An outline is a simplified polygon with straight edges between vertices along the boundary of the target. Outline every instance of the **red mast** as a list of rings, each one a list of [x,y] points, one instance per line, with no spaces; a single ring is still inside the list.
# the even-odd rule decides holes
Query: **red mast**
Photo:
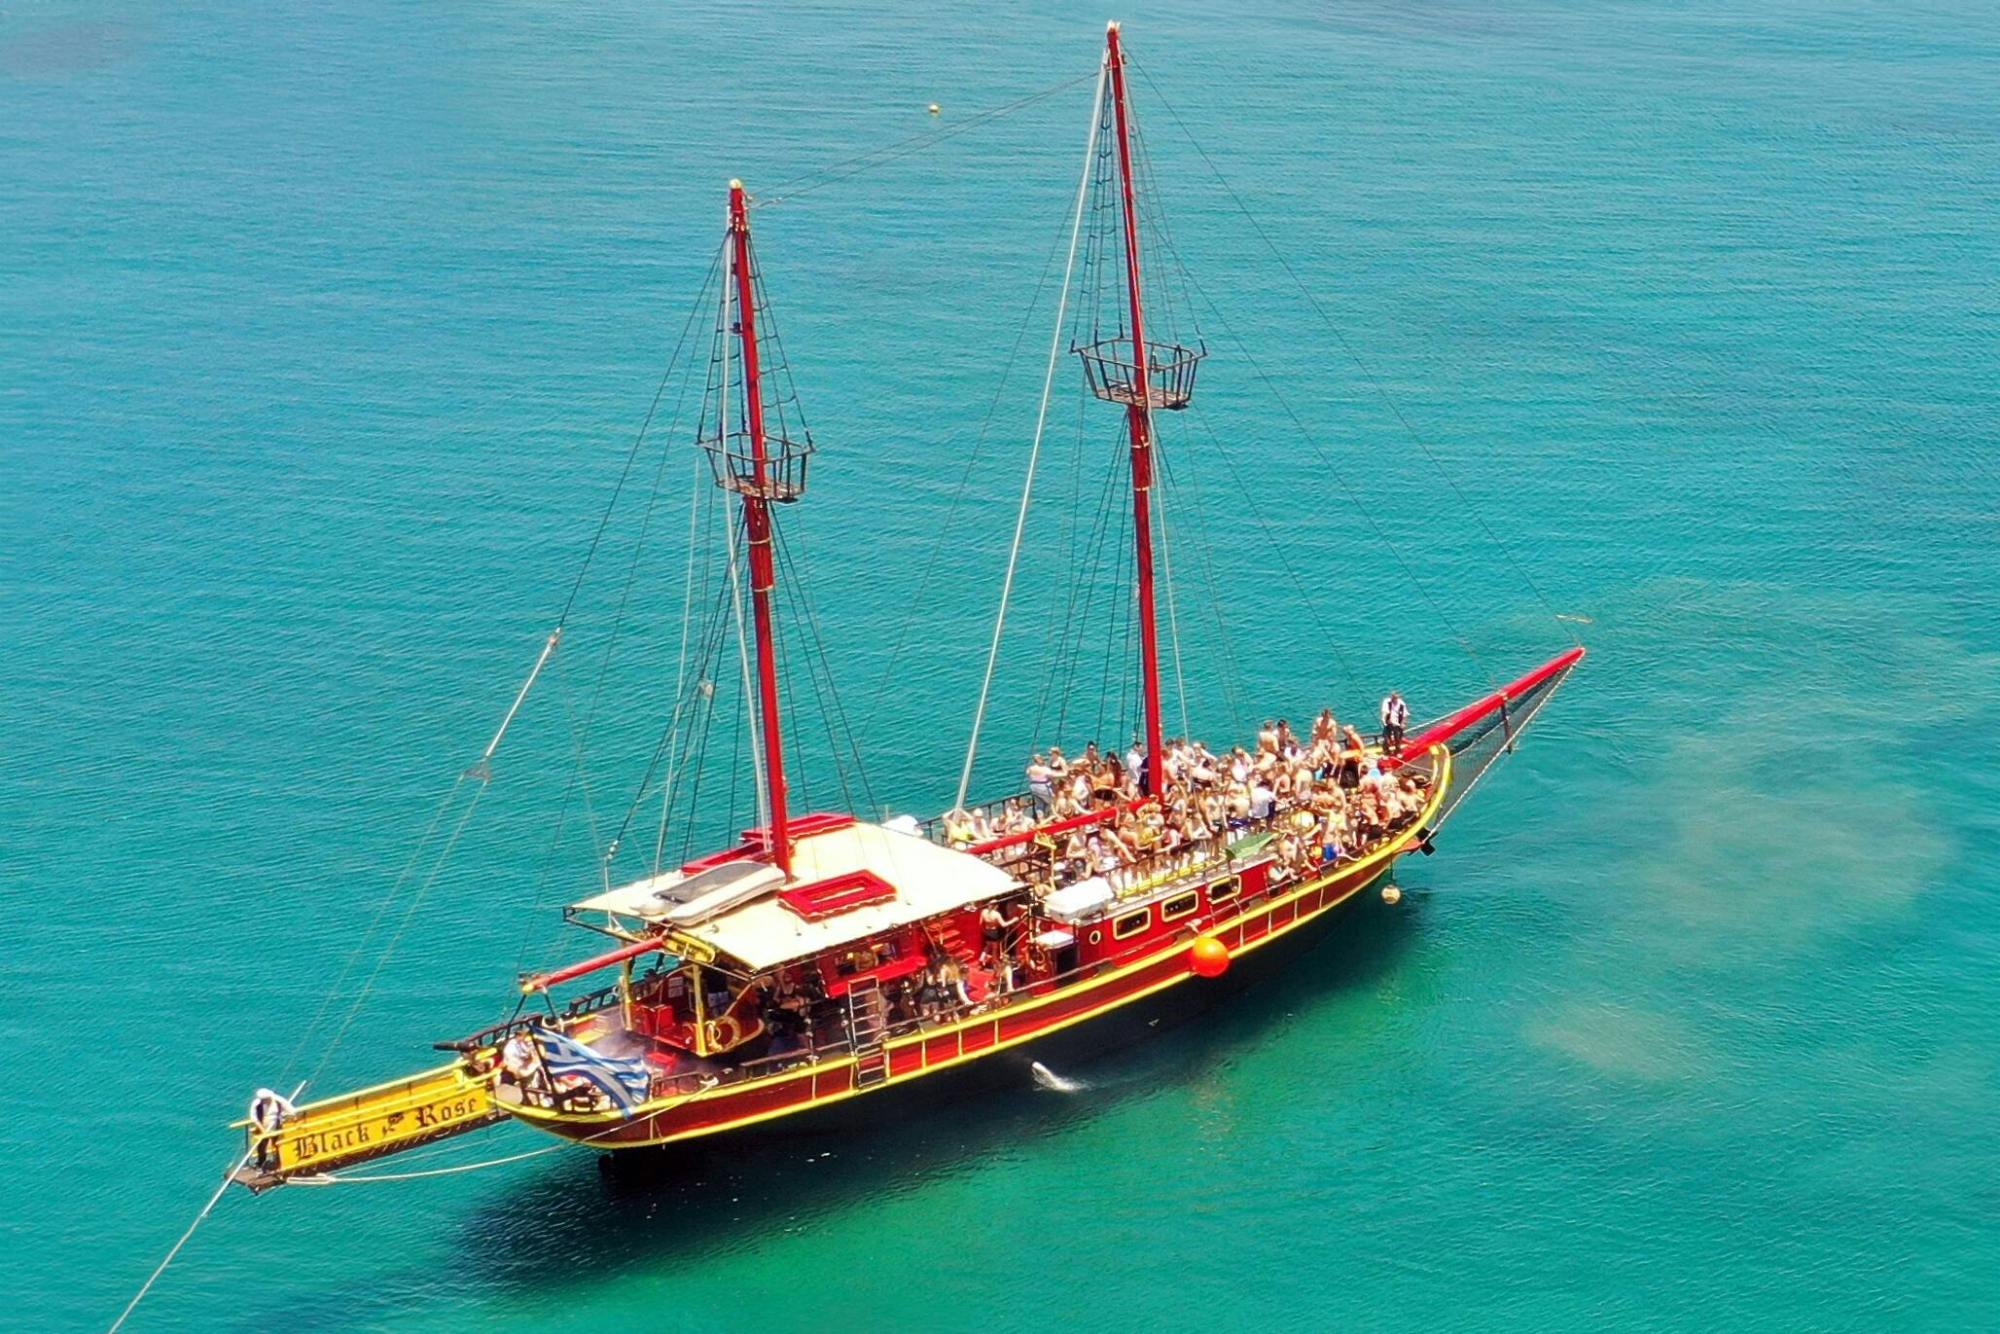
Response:
[[[746,197],[741,180],[730,181],[730,222],[746,428],[750,449],[750,473],[735,487],[742,495],[754,611],[764,759],[770,815],[769,833],[773,861],[788,879],[791,875],[791,845],[789,839],[771,594],[775,586],[775,567],[769,506],[771,493],[755,320],[755,302]]]
[[[1114,22],[1107,29],[1107,54],[1120,169],[1133,362],[1127,407],[1135,532],[1138,608],[1145,717],[1148,791],[1156,797],[1164,793],[1163,745],[1150,511],[1152,480],[1151,398],[1148,358],[1143,321],[1140,251],[1124,64],[1118,24]]]

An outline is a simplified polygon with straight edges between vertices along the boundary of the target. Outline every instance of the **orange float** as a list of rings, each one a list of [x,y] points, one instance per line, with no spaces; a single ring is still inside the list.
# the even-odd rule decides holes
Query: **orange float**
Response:
[[[1192,969],[1200,977],[1212,979],[1220,976],[1229,968],[1231,957],[1228,948],[1220,939],[1210,935],[1205,935],[1198,938],[1190,948],[1190,961]]]

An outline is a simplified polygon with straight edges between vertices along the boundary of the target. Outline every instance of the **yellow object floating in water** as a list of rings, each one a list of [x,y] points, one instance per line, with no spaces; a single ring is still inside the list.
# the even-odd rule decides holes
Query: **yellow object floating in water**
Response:
[[[933,116],[941,115],[941,105],[935,102],[928,104],[928,113]]]
[[[1397,904],[1402,896],[1402,892],[1399,887],[1393,884],[1385,885],[1381,893],[1382,899],[1386,904],[1393,905]]]

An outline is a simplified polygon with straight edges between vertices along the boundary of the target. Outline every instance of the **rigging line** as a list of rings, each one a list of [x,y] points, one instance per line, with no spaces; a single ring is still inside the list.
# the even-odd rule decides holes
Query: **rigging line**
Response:
[[[1083,489],[1083,430],[1085,419],[1079,392],[1076,431],[1070,443],[1069,466],[1065,473],[1068,485],[1056,518],[1056,530],[1050,547],[1056,571],[1073,572],[1076,567],[1077,534]],[[1050,672],[1043,668],[1054,655],[1051,651],[1038,659],[1036,674],[1039,680],[1034,720],[1028,736],[1030,747],[1041,745],[1042,728],[1053,687]],[[1053,627],[1056,601],[1063,595],[1063,587],[1052,584],[1047,605],[1037,605],[1045,626]],[[1073,586],[1073,580],[1064,580],[1064,584]]]
[[[1559,613],[1506,543],[1500,539],[1413,426],[1385,386],[1354,349],[1351,343],[1258,221],[1255,214],[1232,187],[1143,66],[1139,72],[1193,148],[1314,311],[1402,427],[1489,538],[1502,553],[1548,612],[1579,647],[1583,641],[1561,620]]]
[[[937,532],[919,580],[913,607],[924,606],[936,565],[952,531],[953,522],[982,453],[1005,390],[1063,243],[1060,229],[1051,244],[1033,294],[1015,334],[979,430]],[[870,731],[887,688],[894,678],[915,615],[903,617],[889,660],[869,700],[867,714],[862,720],[862,731]]]
[[[789,727],[789,735],[785,741],[787,783],[796,786],[787,788],[788,800],[794,790],[797,795],[796,809],[806,813],[814,810],[802,736],[802,727],[797,701],[795,674],[789,670],[789,649],[781,636],[773,646],[774,670],[784,696],[784,714],[781,719],[781,729]]]
[[[323,1174],[293,1178],[292,1185],[324,1186],[406,1181],[451,1175],[502,1166],[570,1148],[568,1144],[555,1144],[492,1160],[405,1172],[352,1175]]]
[[[731,608],[737,640],[745,701],[752,691],[748,636],[745,630],[738,556],[738,522],[745,522],[744,537],[747,542],[747,521],[733,514],[727,518],[724,534]],[[730,356],[729,340],[725,331],[722,336],[722,361],[718,402],[718,440],[725,443],[729,440]],[[765,777],[760,770],[754,777],[756,813],[758,817],[753,823],[759,827],[767,826]],[[748,716],[750,748],[754,755],[758,749],[756,710],[739,707],[739,716]],[[728,330],[731,299],[726,282],[721,308],[722,330]],[[736,779],[741,776],[739,771],[732,776],[730,814],[735,814]],[[744,387],[747,414],[748,383]],[[747,315],[738,311],[739,324]]]
[[[1430,590],[1417,578],[1412,567],[1369,508],[1365,506],[1329,454],[1307,428],[1302,418],[1280,391],[1273,376],[1264,370],[1247,344],[1198,281],[1191,279],[1195,290],[1273,400],[1278,403],[1318,461],[1345,494],[1353,511],[1362,517],[1382,547],[1388,551],[1406,577],[1487,681],[1497,689],[1500,683]],[[1213,427],[1204,422],[1204,427],[1214,436]],[[1222,449],[1217,436],[1218,452]]]
[[[954,808],[963,808],[969,788],[1004,631],[1006,615],[1018,566],[1063,338],[1070,283],[1073,276],[1104,91],[1109,61],[1100,61],[1094,105],[1084,156],[1083,172],[1076,195],[1067,254],[1034,434],[998,609]]]
[[[383,968],[396,951],[416,912],[446,864],[487,789],[487,784],[481,784],[475,791],[431,870],[412,898],[387,946],[378,957],[374,968],[355,999],[344,1020],[307,1082],[315,1082],[340,1045],[379,978]]]
[[[745,692],[737,696],[736,726],[730,729],[735,748],[730,755],[728,765],[731,780],[730,793],[726,811],[727,826],[739,828],[760,824],[753,795],[753,807],[748,819],[739,818],[738,797],[741,785],[741,778],[746,762],[746,734],[743,724],[746,714],[755,712],[755,706]],[[747,745],[748,763],[754,764],[758,747],[754,736],[749,736]],[[753,776],[753,790],[757,780]]]
[[[821,708],[843,793],[852,807],[844,765],[840,760],[841,742],[833,735],[836,721],[853,762],[855,778],[871,809],[877,804],[864,759],[839,696],[812,587],[809,552],[801,525],[796,560],[792,555],[792,545],[787,534],[778,533],[778,549],[788,568],[797,571],[798,577],[789,582],[801,623],[807,630],[806,641],[815,656],[808,659],[808,667]],[[822,677],[824,681],[824,693],[820,694]]]
[[[712,676],[707,690],[702,695],[689,737],[676,761],[679,771],[687,776],[685,815],[681,828],[680,848],[676,863],[684,865],[691,859],[702,785],[706,770],[708,743],[713,731],[715,706]]]
[[[1071,567],[1070,592],[1060,644],[1063,655],[1057,667],[1065,701],[1073,693],[1090,629],[1092,609],[1097,605],[1102,569],[1117,523],[1123,516],[1117,501],[1119,470],[1108,454],[1104,462],[1089,534],[1078,562]]]
[[[1092,612],[1097,603],[1107,550],[1122,533],[1121,526],[1125,511],[1118,503],[1117,488],[1118,470],[1114,463],[1105,467],[1105,484],[1093,533],[1094,544],[1087,552],[1087,581],[1083,584],[1081,602],[1077,612],[1074,638],[1067,641],[1069,657],[1065,667],[1057,727],[1059,735],[1066,727],[1069,703],[1076,698],[1076,685],[1082,671],[1086,640],[1090,637]],[[1113,577],[1115,581],[1120,572],[1114,563]],[[1114,553],[1110,558],[1115,564],[1120,557]],[[1117,545],[1117,552],[1123,552],[1122,542]],[[1114,608],[1108,615],[1116,617]]]
[[[1478,767],[1471,780],[1449,797],[1447,804],[1439,814],[1436,824],[1440,827],[1473,790],[1497,765],[1497,761],[1526,730],[1541,710],[1566,682],[1568,674],[1566,670],[1529,708],[1525,714],[1511,722],[1511,738],[1497,749]]]
[[[621,638],[625,622],[625,614],[639,570],[668,465],[673,459],[671,440],[679,427],[693,379],[685,378],[667,429],[669,448],[662,449],[654,480],[635,540],[627,574],[612,619],[612,627],[593,687],[581,734],[577,738],[577,775],[593,842],[597,846],[597,828],[592,807],[587,773],[583,771],[585,749],[592,734],[615,652]],[[691,311],[688,325],[683,331],[683,342],[691,329],[693,316]],[[699,488],[698,468],[694,485]]]
[[[682,825],[681,846],[678,862],[684,865],[692,858],[693,842],[697,831],[696,817],[700,804],[700,791],[705,774],[708,743],[713,730],[714,716],[714,699],[712,693],[706,697],[706,705],[700,727],[691,740],[689,749],[693,752],[692,763],[687,770],[691,777],[687,806],[687,817]]]
[[[700,809],[700,794],[706,770],[709,739],[713,731],[717,685],[714,668],[723,651],[723,641],[729,625],[725,610],[726,588],[718,582],[713,605],[705,619],[695,677],[689,688],[693,711],[688,735],[670,761],[670,772],[676,775],[677,796],[681,774],[688,780],[679,862],[683,864],[690,859],[696,829],[695,818]],[[665,749],[666,734],[664,730],[640,790],[640,800]],[[714,505],[709,508],[708,527],[714,529]]]
[[[1169,634],[1182,727],[1182,738],[1192,737],[1192,729],[1189,723],[1186,689],[1182,665],[1170,541],[1163,493],[1155,507],[1158,516],[1157,525],[1160,534],[1169,626]]]
[[[575,791],[580,794],[585,822],[594,848],[601,846],[599,830],[591,797],[586,764],[586,745],[591,726],[589,719],[579,728],[570,689],[559,663],[555,677],[575,756],[574,769],[576,780]]]
[[[1132,605],[1136,600],[1134,577],[1128,577],[1128,570],[1136,571],[1136,560],[1131,543],[1123,540],[1130,531],[1125,522],[1129,512],[1121,505],[1119,509],[1112,599],[1107,608],[1110,636],[1120,643],[1119,653],[1103,653],[1095,739],[1102,742],[1105,732],[1106,708],[1110,698],[1114,667],[1119,671],[1119,700],[1113,722],[1122,727],[1128,715],[1126,690],[1129,684],[1129,666],[1134,661],[1132,629]],[[1117,596],[1117,590],[1124,590],[1124,597]]]
[[[694,831],[694,817],[698,808],[708,740],[713,727],[715,707],[715,666],[722,649],[721,635],[726,622],[718,595],[704,624],[694,679],[687,686],[693,700],[689,734],[672,758],[677,798],[682,778],[689,780],[680,864],[689,859]],[[711,540],[721,506],[712,502],[703,511],[704,546]],[[704,593],[710,584],[709,568],[703,565],[701,576]]]
[[[816,602],[808,591],[801,596],[813,633],[813,646],[818,656],[827,694],[826,708],[829,714],[829,728],[836,721],[847,749],[853,760],[855,780],[871,811],[879,808],[880,804],[873,788],[869,768],[835,681],[832,663],[825,646],[826,639],[822,629]],[[802,562],[808,559],[801,543]]]
[[[132,1314],[220,1201],[241,1170],[249,1163],[256,1151],[253,1144],[225,1173],[217,1188],[193,1220],[109,1327],[108,1334],[117,1334]],[[307,1085],[302,1081],[292,1092],[291,1099],[295,1100]]]
[[[1245,704],[1241,667],[1222,607],[1222,601],[1210,551],[1212,543],[1206,517],[1206,507],[1200,483],[1200,468],[1194,463],[1198,456],[1193,449],[1193,430],[1183,421],[1179,426],[1182,444],[1190,461],[1185,473],[1192,499],[1189,509],[1195,536],[1194,548],[1203,583],[1209,594],[1220,651],[1220,668],[1226,705],[1231,709],[1237,735],[1245,734]],[[1163,450],[1164,475],[1176,505],[1179,501],[1182,474],[1173,467],[1174,453]]]
[[[745,701],[751,697],[752,681],[749,660],[749,642],[746,632],[737,555],[736,525],[732,520],[728,533],[728,564],[730,600],[739,652]],[[755,827],[769,826],[767,778],[759,766],[754,779],[756,816]],[[742,711],[747,720],[749,744],[753,755],[759,753],[760,741],[758,731],[760,724],[755,708]],[[732,787],[731,812],[736,808]]]
[[[361,1175],[324,1173],[291,1178],[291,1185],[326,1186],[375,1182],[411,1180],[450,1175],[501,1166],[592,1143],[624,1128],[622,1122],[568,1143],[557,1143],[494,1159],[471,1163],[449,1165],[445,1167],[393,1173],[376,1173]]]
[[[1139,655],[1136,650],[1137,564],[1133,536],[1136,532],[1125,497],[1121,495],[1117,574],[1113,586],[1114,592],[1122,594],[1111,606],[1114,631],[1119,637],[1119,650],[1115,655],[1107,654],[1104,666],[1106,687],[1101,707],[1109,701],[1112,675],[1117,674],[1118,703],[1110,724],[1122,733],[1137,711],[1136,679],[1138,675]],[[1124,742],[1114,739],[1112,743],[1122,753]],[[1100,736],[1105,735],[1105,725],[1101,720],[1098,729]]]
[[[387,893],[380,902],[364,934],[349,955],[335,981],[323,996],[319,1007],[282,1069],[280,1081],[290,1076],[361,956],[366,953],[389,908],[426,850],[440,825],[446,811],[455,799],[467,776],[462,771],[436,808],[429,824]]]
[[[624,467],[587,551],[584,561],[557,621],[558,628],[565,624],[610,521],[621,493],[680,356],[695,316],[704,305],[699,293],[676,347],[662,376],[651,404],[626,459]],[[718,248],[700,289],[704,295],[714,280],[727,243]]]
[[[841,795],[842,809],[851,812],[855,811],[854,795],[848,777],[848,765],[830,712],[827,693],[823,688],[819,668],[824,653],[809,638],[804,646],[809,652],[804,655],[808,682],[812,689],[820,722],[827,741],[827,754]],[[786,579],[786,584],[792,595],[788,600],[789,609],[802,625],[806,622],[806,613],[796,588],[797,579]],[[794,708],[793,723],[795,735],[802,729],[798,711]],[[805,750],[800,741],[797,747],[802,757]],[[787,562],[785,567],[789,572],[796,568]],[[812,809],[807,798],[807,809]]]
[[[662,728],[646,769],[627,809],[618,831],[611,840],[605,855],[608,862],[622,844],[633,818],[644,800],[663,756],[670,755],[669,743],[674,731],[672,722]],[[705,622],[704,637],[699,666],[711,664],[720,651],[720,644],[727,622],[721,611],[727,590],[718,587],[715,612]],[[670,775],[681,762],[684,756],[676,756],[670,767]],[[701,694],[701,684],[698,680],[693,693]]]
[[[628,478],[674,370],[687,343],[696,317],[704,311],[708,292],[715,283],[727,246],[726,240],[717,250],[689,313],[651,404],[630,452],[614,493],[591,544],[585,564],[586,571],[601,542],[618,498]],[[536,876],[535,896],[538,903],[547,885],[566,824],[570,805],[582,772],[581,750],[572,768],[559,803],[556,822]],[[581,571],[562,616],[566,619],[582,585]],[[676,424],[687,392],[685,383],[674,413]],[[520,958],[525,960],[529,934],[524,931]],[[593,828],[592,839],[595,847],[597,838]]]
[[[1076,430],[1072,445],[1068,502],[1063,511],[1059,545],[1060,553],[1056,568],[1070,572],[1071,577],[1065,581],[1066,606],[1064,627],[1056,641],[1037,701],[1035,721],[1030,733],[1030,745],[1041,746],[1050,697],[1053,693],[1061,655],[1066,645],[1068,632],[1068,609],[1073,609],[1076,593],[1075,572],[1078,568],[1078,538],[1085,494],[1084,468],[1088,399],[1079,384],[1076,395],[1077,411]]]
[[[702,461],[696,456],[692,462],[694,475],[690,492],[690,513],[687,563],[684,578],[684,601],[675,679],[674,708],[671,721],[672,739],[669,744],[669,752],[677,752],[680,723],[686,699],[686,670],[690,629],[693,622],[693,601],[696,557],[699,545],[700,502],[705,491],[701,484]],[[677,771],[670,769],[667,780],[663,785],[660,826],[653,861],[653,873],[658,875],[663,854]]]
[[[1080,561],[1073,562],[1062,628],[1049,672],[1050,687],[1059,701],[1054,733],[1058,745],[1062,740],[1088,625],[1090,611],[1095,599],[1098,573],[1103,558],[1102,551],[1110,525],[1117,468],[1106,465],[1098,503]],[[1058,681],[1062,689],[1054,689]]]
[[[1093,76],[1083,74],[997,107],[976,113],[964,120],[805,172],[772,185],[773,197],[756,201],[760,207],[771,208],[809,192],[840,181],[911,154],[1089,81]]]
[[[1322,616],[1303,579],[1287,555],[1285,547],[1264,517],[1261,507],[1220,437],[1202,412],[1196,410],[1187,414],[1198,420],[1214,446],[1214,454],[1221,458],[1244,498],[1253,523],[1257,526],[1298,594],[1309,616],[1350,682],[1358,689],[1360,681],[1338,640]]]

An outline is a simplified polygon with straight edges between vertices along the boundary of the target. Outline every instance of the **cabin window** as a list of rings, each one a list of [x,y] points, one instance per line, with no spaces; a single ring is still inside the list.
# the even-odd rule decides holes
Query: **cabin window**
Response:
[[[1115,918],[1111,926],[1114,940],[1123,940],[1139,934],[1147,929],[1150,919],[1150,910],[1143,909]]]
[[[1208,896],[1211,904],[1221,903],[1234,899],[1240,891],[1240,877],[1232,876],[1213,882],[1208,888]]]
[[[1200,896],[1198,891],[1190,891],[1165,901],[1159,909],[1162,921],[1169,921],[1186,916],[1196,911],[1200,905]]]

